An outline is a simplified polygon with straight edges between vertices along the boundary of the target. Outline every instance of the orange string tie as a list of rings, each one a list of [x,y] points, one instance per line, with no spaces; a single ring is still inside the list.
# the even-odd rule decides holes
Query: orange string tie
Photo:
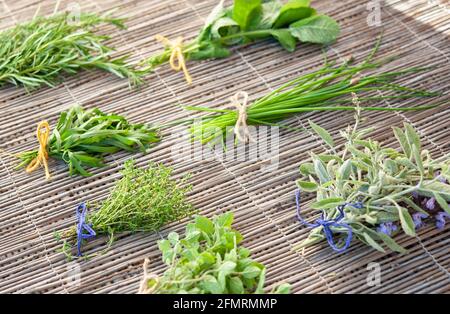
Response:
[[[156,35],[155,38],[158,41],[164,44],[167,47],[171,47],[172,51],[169,61],[171,67],[174,71],[178,71],[183,70],[185,78],[189,85],[192,84],[192,78],[189,73],[186,66],[186,62],[182,51],[183,45],[183,37],[178,37],[174,42],[165,37],[161,35]]]
[[[36,158],[32,160],[26,169],[26,173],[30,173],[36,170],[40,165],[44,166],[46,176],[46,180],[51,178],[48,167],[48,160],[49,156],[47,150],[47,144],[50,132],[50,127],[47,121],[43,121],[38,124],[36,134],[40,146]]]

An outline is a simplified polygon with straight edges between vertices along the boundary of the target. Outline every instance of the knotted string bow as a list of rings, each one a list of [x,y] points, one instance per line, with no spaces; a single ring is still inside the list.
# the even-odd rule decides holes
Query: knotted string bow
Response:
[[[339,214],[336,218],[328,220],[324,218],[324,212],[322,212],[321,218],[317,219],[314,223],[308,223],[301,217],[300,212],[300,189],[297,189],[295,193],[296,198],[297,212],[297,217],[300,222],[310,228],[316,228],[322,226],[324,231],[325,236],[331,248],[338,253],[343,252],[349,247],[353,236],[352,230],[350,226],[340,221],[346,216],[343,211],[346,206],[350,205],[356,208],[362,208],[363,204],[360,202],[352,203],[348,203],[341,205],[337,207]],[[343,228],[347,229],[347,235],[345,243],[342,247],[338,247],[334,241],[332,228],[330,227]]]
[[[48,155],[47,148],[46,148],[50,132],[50,127],[47,121],[43,121],[38,124],[36,134],[40,147],[39,146],[38,154],[29,164],[25,169],[28,174],[36,170],[41,164],[44,166],[46,176],[46,180],[51,178],[48,167],[48,163],[47,161],[49,157]]]
[[[234,132],[238,140],[247,143],[248,141],[255,142],[254,138],[252,137],[248,128],[247,120],[248,116],[247,115],[248,100],[249,94],[243,91],[238,91],[231,99],[232,104],[235,108],[236,106],[238,117],[234,128]]]
[[[90,239],[95,237],[96,236],[96,232],[92,229],[92,225],[85,222],[85,218],[87,213],[87,207],[85,203],[82,203],[77,207],[76,212],[76,216],[78,221],[77,226],[77,256],[82,256],[81,250],[82,240],[85,239]],[[84,232],[86,231],[87,233]]]
[[[192,78],[189,73],[186,66],[185,60],[182,49],[183,47],[183,37],[178,37],[174,42],[165,37],[157,34],[154,38],[164,44],[167,47],[172,47],[172,52],[169,61],[171,67],[174,71],[178,71],[183,70],[186,80],[188,84],[192,84]]]

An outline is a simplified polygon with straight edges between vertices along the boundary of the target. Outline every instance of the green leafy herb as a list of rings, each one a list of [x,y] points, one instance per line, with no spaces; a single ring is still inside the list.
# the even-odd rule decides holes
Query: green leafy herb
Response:
[[[233,215],[231,211],[216,217],[211,220],[202,216],[197,216],[194,222],[187,225],[185,234],[183,239],[175,232],[170,233],[167,239],[158,242],[164,263],[168,266],[162,277],[153,279],[145,282],[147,287],[146,292],[157,294],[175,294],[179,293],[200,294],[237,294],[264,293],[265,274],[266,270],[265,266],[251,259],[249,250],[239,245],[243,239],[240,233],[232,229]],[[272,290],[272,293],[290,293],[290,285],[283,284]]]
[[[87,176],[91,175],[86,169],[86,167],[104,167],[103,158],[104,154],[109,154],[124,150],[132,152],[140,150],[144,153],[151,143],[159,142],[160,138],[155,131],[142,124],[131,124],[123,116],[112,114],[106,114],[98,109],[85,110],[79,106],[75,106],[66,112],[61,113],[60,117],[57,124],[48,140],[47,147],[47,152],[49,157],[62,160],[69,165],[69,171],[70,175],[79,174],[83,176]],[[38,156],[38,150],[20,153],[18,156],[22,161],[17,168],[23,167],[29,164]]]
[[[24,87],[29,90],[35,89],[43,85],[54,86],[59,80],[62,74],[74,74],[81,70],[95,68],[108,71],[122,78],[128,78],[132,84],[140,84],[142,73],[126,64],[127,56],[114,59],[109,58],[113,48],[103,44],[110,37],[94,34],[94,28],[103,23],[108,23],[124,29],[123,20],[89,13],[81,14],[78,22],[71,22],[67,13],[44,17],[36,17],[31,21],[14,27],[0,33],[0,85],[11,84]]]
[[[394,134],[402,149],[401,152],[381,145],[378,141],[363,138],[374,129],[358,130],[360,119],[358,110],[355,126],[339,132],[346,141],[343,148],[338,149],[330,139],[330,134],[322,128],[311,122],[311,127],[336,153],[337,158],[330,159],[326,164],[322,161],[328,159],[328,154],[311,155],[314,165],[322,165],[318,167],[311,167],[309,162],[299,166],[302,177],[297,183],[301,190],[316,193],[317,199],[310,207],[321,211],[325,217],[336,217],[336,208],[340,205],[361,203],[363,207],[345,206],[344,210],[345,216],[341,222],[350,226],[353,232],[360,241],[379,251],[384,252],[383,244],[395,252],[405,252],[406,250],[396,243],[391,237],[402,231],[409,236],[415,236],[416,230],[421,227],[423,219],[429,219],[439,211],[443,217],[447,212],[450,200],[448,175],[450,166],[450,153],[434,161],[427,150],[419,151],[420,138],[411,125],[405,123],[404,130],[394,127]],[[307,246],[325,239],[321,228],[314,228],[309,236],[299,247]],[[339,228],[331,227],[336,236],[335,243],[342,232]],[[444,219],[436,216],[437,221]]]
[[[355,110],[352,97],[342,98],[346,95],[359,92],[368,92],[382,90],[388,92],[395,92],[395,95],[366,97],[361,100],[378,101],[391,98],[404,99],[416,97],[431,97],[439,94],[403,87],[392,82],[398,77],[410,73],[416,73],[428,70],[424,68],[411,68],[400,71],[377,74],[363,74],[364,72],[382,67],[386,61],[375,62],[368,59],[364,62],[355,66],[352,59],[339,66],[334,64],[328,63],[321,69],[311,73],[303,75],[285,84],[259,99],[247,105],[247,125],[272,125],[286,118],[299,113],[313,111]],[[194,107],[190,106],[185,109],[214,113],[202,119],[202,123],[194,125],[191,129],[192,135],[203,143],[207,143],[213,140],[220,143],[224,134],[231,131],[238,119],[237,110],[229,109],[218,110],[205,107]],[[361,107],[360,110],[384,110],[388,111],[399,110],[419,110],[428,109],[435,106],[426,106],[422,107],[398,107],[394,108],[378,107]],[[329,145],[333,145],[333,139],[317,126],[313,125],[313,128],[325,137],[325,142]],[[379,47],[378,43],[370,55],[372,56]]]
[[[231,53],[228,47],[232,45],[243,44],[254,40],[272,37],[278,41],[284,49],[290,52],[294,51],[299,41],[323,44],[328,44],[335,41],[340,31],[339,25],[332,18],[322,15],[316,16],[316,11],[310,7],[310,1],[302,0],[292,0],[285,4],[278,0],[265,1],[257,0],[235,0],[233,6],[225,8],[222,0],[213,10],[206,20],[205,24],[196,39],[184,45],[182,49],[185,59],[197,60],[213,58],[221,58],[228,57]],[[173,47],[167,47],[163,52],[142,62],[148,65],[143,70],[144,72],[151,71],[157,66],[167,62],[173,51]]]
[[[186,201],[186,194],[191,190],[191,186],[186,184],[187,176],[177,181],[171,179],[172,169],[160,164],[150,163],[148,168],[137,168],[133,160],[129,160],[124,163],[124,168],[121,172],[122,178],[116,182],[108,198],[98,203],[89,204],[90,210],[86,217],[86,223],[90,224],[97,235],[108,235],[112,240],[116,234],[124,232],[155,232],[168,223],[179,220],[194,213],[193,206]],[[62,238],[65,240],[66,254],[71,257],[71,253],[67,251],[67,243],[72,242],[76,235],[76,226],[65,233]]]

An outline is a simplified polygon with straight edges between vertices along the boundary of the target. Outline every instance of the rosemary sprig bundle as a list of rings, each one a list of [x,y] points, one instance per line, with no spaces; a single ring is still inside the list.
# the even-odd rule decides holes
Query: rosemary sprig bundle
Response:
[[[158,36],[159,40],[163,42],[166,46],[164,51],[142,62],[148,66],[143,71],[151,71],[156,67],[170,61],[173,68],[179,70],[183,68],[189,83],[190,79],[184,64],[184,60],[197,60],[221,58],[228,57],[231,53],[230,46],[248,43],[255,40],[273,38],[279,42],[283,48],[290,52],[294,51],[298,42],[306,42],[320,44],[328,44],[335,41],[340,31],[339,25],[330,17],[318,14],[315,9],[311,8],[309,0],[291,0],[284,4],[278,0],[263,1],[259,0],[234,0],[234,5],[225,8],[222,0],[212,11],[198,35],[193,41],[184,44],[179,40],[175,43]],[[174,53],[180,62],[179,67],[173,65]]]
[[[142,73],[136,70],[131,66],[126,64],[127,56],[111,59],[110,54],[115,49],[103,43],[110,37],[95,34],[94,29],[101,24],[108,23],[124,29],[123,20],[106,16],[99,16],[93,13],[82,13],[77,22],[71,22],[67,12],[47,17],[35,17],[32,21],[18,25],[0,33],[0,86],[7,84],[13,84],[17,86],[23,86],[28,90],[35,89],[44,85],[53,86],[58,82],[62,74],[74,74],[82,70],[96,68],[110,72],[121,78],[128,78],[132,84],[140,84]]]
[[[169,234],[167,239],[158,242],[164,263],[169,267],[161,277],[147,273],[148,258],[144,264],[144,275],[139,293],[168,294],[235,294],[264,293],[265,278],[266,270],[265,266],[251,259],[250,251],[240,245],[243,239],[240,233],[232,229],[233,215],[231,211],[215,217],[211,220],[203,216],[196,216],[194,222],[187,225],[183,240],[175,231]],[[272,291],[272,293],[289,293],[290,285],[282,284]]]
[[[172,169],[161,164],[150,163],[148,168],[136,168],[134,160],[129,160],[124,164],[124,168],[121,172],[122,178],[116,182],[109,196],[106,200],[96,203],[81,204],[77,210],[78,224],[60,237],[64,240],[63,252],[70,258],[71,244],[77,238],[78,256],[81,256],[81,245],[83,241],[99,235],[108,235],[112,242],[115,235],[125,232],[155,232],[168,223],[176,221],[194,213],[193,207],[186,199],[186,194],[191,190],[191,186],[186,184],[188,175],[177,181],[171,179]]]
[[[379,69],[387,60],[379,62],[372,62],[371,58],[378,48],[379,42],[368,58],[361,64],[353,65],[353,58],[339,66],[327,62],[323,68],[311,73],[303,75],[285,84],[261,98],[245,106],[245,120],[248,125],[277,125],[276,123],[288,117],[303,112],[320,111],[355,110],[352,97],[342,98],[352,93],[381,91],[388,92],[395,92],[395,95],[366,97],[360,99],[366,101],[379,101],[385,99],[404,99],[418,97],[429,97],[439,95],[435,93],[404,87],[393,82],[397,77],[410,73],[416,73],[428,70],[424,68],[409,68],[401,71],[362,75],[365,71]],[[213,140],[220,141],[230,132],[240,132],[236,127],[242,116],[236,109],[213,109],[206,107],[185,106],[189,110],[212,112],[212,115],[204,117],[201,122],[192,126],[191,131],[194,137],[203,143],[207,143]],[[377,107],[361,107],[361,110],[374,110],[397,111],[422,110],[436,107],[429,106],[398,108]]]
[[[337,252],[344,251],[349,245],[353,234],[360,241],[384,253],[383,244],[395,252],[405,252],[404,248],[397,244],[392,237],[401,232],[414,237],[417,229],[421,227],[425,221],[435,220],[438,228],[442,228],[446,219],[450,219],[450,153],[438,159],[432,159],[428,150],[422,150],[419,136],[410,124],[405,123],[404,130],[394,127],[394,134],[401,148],[401,151],[382,146],[379,142],[366,137],[374,128],[358,130],[360,122],[359,114],[356,114],[356,125],[340,132],[345,141],[344,147],[339,149],[335,146],[333,138],[326,130],[311,122],[311,126],[329,147],[329,153],[317,154],[311,153],[312,162],[301,163],[300,170],[302,177],[297,183],[301,191],[314,192],[318,199],[309,207],[321,211],[322,217],[313,224],[304,221],[300,212],[300,199],[297,199],[298,219],[313,228],[309,236],[299,247],[304,247],[326,239]],[[339,239],[346,238],[346,244],[339,244]],[[301,196],[297,190],[297,197]]]
[[[48,157],[62,160],[68,164],[70,175],[79,174],[83,176],[88,176],[92,175],[86,169],[86,167],[101,167],[106,165],[103,162],[103,155],[110,154],[123,150],[133,152],[140,150],[145,153],[150,144],[161,141],[156,131],[142,124],[131,124],[124,117],[114,114],[106,114],[98,109],[93,109],[85,110],[79,106],[74,106],[66,112],[62,112],[55,128],[45,144],[45,153]],[[17,155],[22,161],[17,168],[24,167],[33,163],[39,155],[40,150],[24,152]]]

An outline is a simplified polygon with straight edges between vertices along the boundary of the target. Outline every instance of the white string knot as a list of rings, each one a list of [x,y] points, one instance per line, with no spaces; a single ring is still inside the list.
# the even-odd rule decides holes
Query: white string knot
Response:
[[[151,273],[149,274],[147,270],[150,263],[150,259],[146,258],[143,265],[143,269],[144,273],[142,281],[141,281],[139,289],[138,294],[152,294],[157,286],[159,282],[159,277],[155,274]],[[149,280],[154,280],[155,282],[150,288],[148,284]]]
[[[247,92],[239,91],[235,95],[231,97],[231,103],[237,110],[238,117],[234,129],[234,133],[239,141],[246,143],[249,141],[255,142],[254,138],[251,135],[248,127],[247,120],[248,116],[247,114],[248,100],[249,96]]]

